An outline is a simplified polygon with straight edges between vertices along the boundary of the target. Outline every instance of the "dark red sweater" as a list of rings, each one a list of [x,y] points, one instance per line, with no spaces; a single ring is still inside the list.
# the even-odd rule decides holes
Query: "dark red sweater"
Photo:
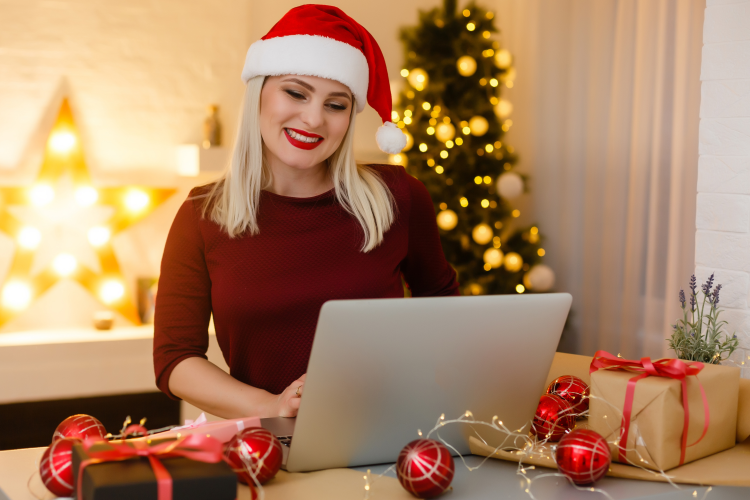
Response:
[[[157,387],[174,398],[167,385],[171,372],[178,363],[189,357],[206,357],[209,319],[213,312],[217,339],[232,376],[245,383],[278,394],[306,371],[320,308],[325,301],[336,299],[403,297],[402,272],[414,296],[458,295],[455,272],[445,259],[441,246],[432,201],[425,187],[400,167],[375,165],[394,196],[397,207],[396,221],[386,233],[382,244],[367,254],[360,251],[363,239],[362,226],[336,202],[333,190],[315,197],[300,199],[262,192],[258,213],[259,235],[230,238],[215,223],[200,217],[200,191],[194,190],[179,210],[169,233],[162,261],[155,315],[154,364]]]

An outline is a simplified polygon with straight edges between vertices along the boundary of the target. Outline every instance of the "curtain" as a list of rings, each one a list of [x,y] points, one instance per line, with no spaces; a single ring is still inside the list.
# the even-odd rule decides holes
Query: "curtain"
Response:
[[[575,300],[561,349],[591,355],[599,348],[628,357],[665,356],[672,323],[679,317],[678,293],[693,273],[700,92],[700,69],[704,0],[494,0],[502,44],[514,54],[517,77],[514,87],[504,94],[514,103],[514,125],[507,138],[521,156],[521,169],[530,175],[530,193],[525,201],[524,217],[538,224],[545,239],[546,261],[556,273],[556,290],[571,293]]]

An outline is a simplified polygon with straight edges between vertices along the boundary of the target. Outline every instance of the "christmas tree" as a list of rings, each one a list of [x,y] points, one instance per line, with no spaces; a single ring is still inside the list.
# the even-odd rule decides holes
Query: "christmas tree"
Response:
[[[555,281],[551,268],[540,264],[545,251],[541,246],[542,238],[536,226],[521,227],[516,222],[521,212],[511,204],[525,190],[526,178],[515,171],[517,157],[512,147],[503,140],[511,125],[512,104],[501,97],[501,88],[512,88],[515,75],[512,55],[500,46],[493,20],[495,14],[471,3],[457,13],[456,0],[444,0],[444,7],[420,12],[420,22],[415,26],[402,29],[401,36],[405,50],[405,66],[401,73],[406,81],[396,103],[393,119],[407,135],[408,143],[402,154],[391,156],[392,161],[403,165],[427,186],[434,202],[444,251],[448,260],[456,268],[464,295],[515,293],[549,290]]]

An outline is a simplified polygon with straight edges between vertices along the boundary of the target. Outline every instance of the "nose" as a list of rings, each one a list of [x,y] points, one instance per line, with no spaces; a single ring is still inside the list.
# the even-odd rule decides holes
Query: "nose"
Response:
[[[315,129],[321,126],[324,122],[324,110],[322,105],[311,104],[311,105],[306,106],[300,117],[302,121],[306,125],[311,129]]]

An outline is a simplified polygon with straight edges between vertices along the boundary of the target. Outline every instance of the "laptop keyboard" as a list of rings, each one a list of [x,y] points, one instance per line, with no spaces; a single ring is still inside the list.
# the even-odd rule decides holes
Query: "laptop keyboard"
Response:
[[[292,440],[292,436],[278,436],[278,438],[281,444],[287,447],[290,447]]]

